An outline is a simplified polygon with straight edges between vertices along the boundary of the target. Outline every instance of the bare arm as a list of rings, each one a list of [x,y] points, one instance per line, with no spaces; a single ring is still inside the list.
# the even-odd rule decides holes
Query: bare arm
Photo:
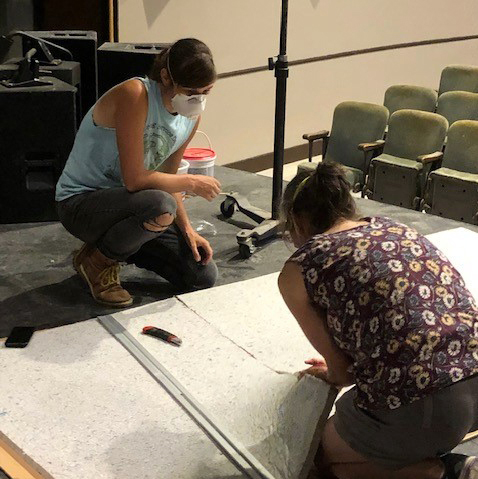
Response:
[[[115,93],[114,121],[122,175],[125,186],[131,192],[148,189],[157,189],[171,193],[176,193],[186,190],[193,191],[206,199],[211,200],[220,192],[220,186],[217,180],[199,175],[177,175],[173,173],[145,170],[144,163],[143,132],[148,110],[148,98],[144,85],[139,81],[128,81],[121,85]]]
[[[334,385],[341,386],[349,385],[355,382],[353,377],[347,370],[352,363],[350,359],[338,347],[333,340],[328,330],[326,323],[325,313],[318,311],[311,305],[310,300],[305,287],[303,277],[299,265],[288,261],[284,267],[279,277],[279,289],[286,304],[291,312],[297,320],[304,333],[314,348],[325,358],[328,368],[327,377],[327,381]]]

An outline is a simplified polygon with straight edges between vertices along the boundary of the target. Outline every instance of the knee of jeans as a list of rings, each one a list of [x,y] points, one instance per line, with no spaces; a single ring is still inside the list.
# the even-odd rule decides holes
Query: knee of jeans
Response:
[[[218,269],[214,261],[210,261],[207,265],[202,265],[198,264],[194,271],[193,271],[185,278],[184,278],[187,283],[187,288],[191,290],[195,290],[206,289],[214,286],[217,280],[218,276]]]
[[[143,222],[143,227],[147,230],[153,232],[159,233],[164,231],[170,227],[174,220],[174,216],[169,213],[164,213],[150,220]]]
[[[168,213],[174,216],[176,215],[177,205],[176,199],[169,193],[159,190],[149,189],[151,190],[145,190],[134,193],[138,198],[141,204],[144,205],[141,214],[143,221],[151,220],[163,214]]]

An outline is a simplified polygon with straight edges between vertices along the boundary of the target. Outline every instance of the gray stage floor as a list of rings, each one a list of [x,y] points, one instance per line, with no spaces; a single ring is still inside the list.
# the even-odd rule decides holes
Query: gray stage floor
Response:
[[[14,325],[34,325],[41,329],[82,321],[112,311],[94,303],[86,287],[71,267],[72,251],[80,246],[80,242],[66,232],[59,223],[33,223],[0,226],[0,337],[5,337]],[[239,257],[235,235],[240,228],[252,226],[252,222],[239,212],[226,221],[222,216],[219,208],[223,196],[210,203],[200,198],[187,198],[186,207],[192,220],[205,220],[213,224],[218,232],[215,236],[205,235],[213,246],[219,271],[218,285],[236,282],[278,271],[293,250],[279,238],[259,249],[251,258],[244,260]],[[478,227],[367,200],[357,199],[358,207],[363,216],[377,215],[390,217],[416,228],[423,235],[463,226],[478,232]],[[234,191],[247,195],[253,205],[269,210],[271,201],[271,178],[222,167],[216,167],[216,176],[222,182],[223,191]],[[173,296],[175,292],[168,284],[152,273],[127,265],[122,271],[122,282],[135,298],[133,307]],[[478,454],[478,441],[474,440],[460,447],[468,452]]]
[[[36,325],[39,329],[85,320],[110,310],[95,303],[90,296],[86,287],[71,267],[72,251],[80,246],[81,242],[67,233],[59,223],[29,223],[31,224],[0,225],[0,337],[5,337],[13,325]],[[218,285],[240,281],[280,270],[286,259],[293,251],[289,245],[278,239],[259,249],[251,258],[244,260],[239,257],[235,235],[241,227],[252,227],[253,222],[239,212],[226,221],[222,216],[219,207],[223,197],[219,197],[211,203],[196,197],[186,199],[186,206],[192,220],[205,220],[213,224],[218,232],[215,236],[205,235],[212,244],[219,270]],[[363,216],[374,215],[388,216],[415,227],[420,233],[427,234],[462,226],[478,231],[477,227],[368,200],[357,199],[359,209]],[[247,195],[253,205],[269,210],[271,201],[271,179],[261,176],[224,167],[217,167],[216,175],[223,185],[223,191],[235,191]],[[134,307],[168,297],[176,293],[168,284],[153,273],[128,265],[122,269],[122,282],[135,298]]]

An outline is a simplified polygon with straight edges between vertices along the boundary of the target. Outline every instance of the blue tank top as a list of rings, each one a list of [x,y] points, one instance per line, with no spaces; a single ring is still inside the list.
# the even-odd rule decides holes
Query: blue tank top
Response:
[[[115,129],[96,125],[93,120],[93,106],[88,112],[82,121],[76,136],[73,147],[56,187],[56,201],[61,201],[78,194],[97,190],[124,186],[121,171]],[[197,120],[178,115],[174,115],[167,111],[163,104],[160,90],[157,82],[148,78],[136,78],[144,83],[148,96],[148,111],[143,134],[144,154],[144,167],[149,170],[156,170],[173,153],[181,147],[190,135]]]

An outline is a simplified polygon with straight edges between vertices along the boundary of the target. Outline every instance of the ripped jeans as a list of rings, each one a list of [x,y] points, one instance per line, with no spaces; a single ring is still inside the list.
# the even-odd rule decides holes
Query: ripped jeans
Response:
[[[212,287],[217,279],[218,271],[214,261],[205,266],[196,262],[180,230],[174,223],[165,232],[156,232],[148,229],[143,225],[166,213],[175,216],[177,204],[173,196],[163,191],[150,189],[129,193],[124,186],[79,194],[57,203],[57,210],[61,222],[69,233],[87,243],[93,244],[108,258],[124,261],[155,272],[182,291],[187,291]]]

